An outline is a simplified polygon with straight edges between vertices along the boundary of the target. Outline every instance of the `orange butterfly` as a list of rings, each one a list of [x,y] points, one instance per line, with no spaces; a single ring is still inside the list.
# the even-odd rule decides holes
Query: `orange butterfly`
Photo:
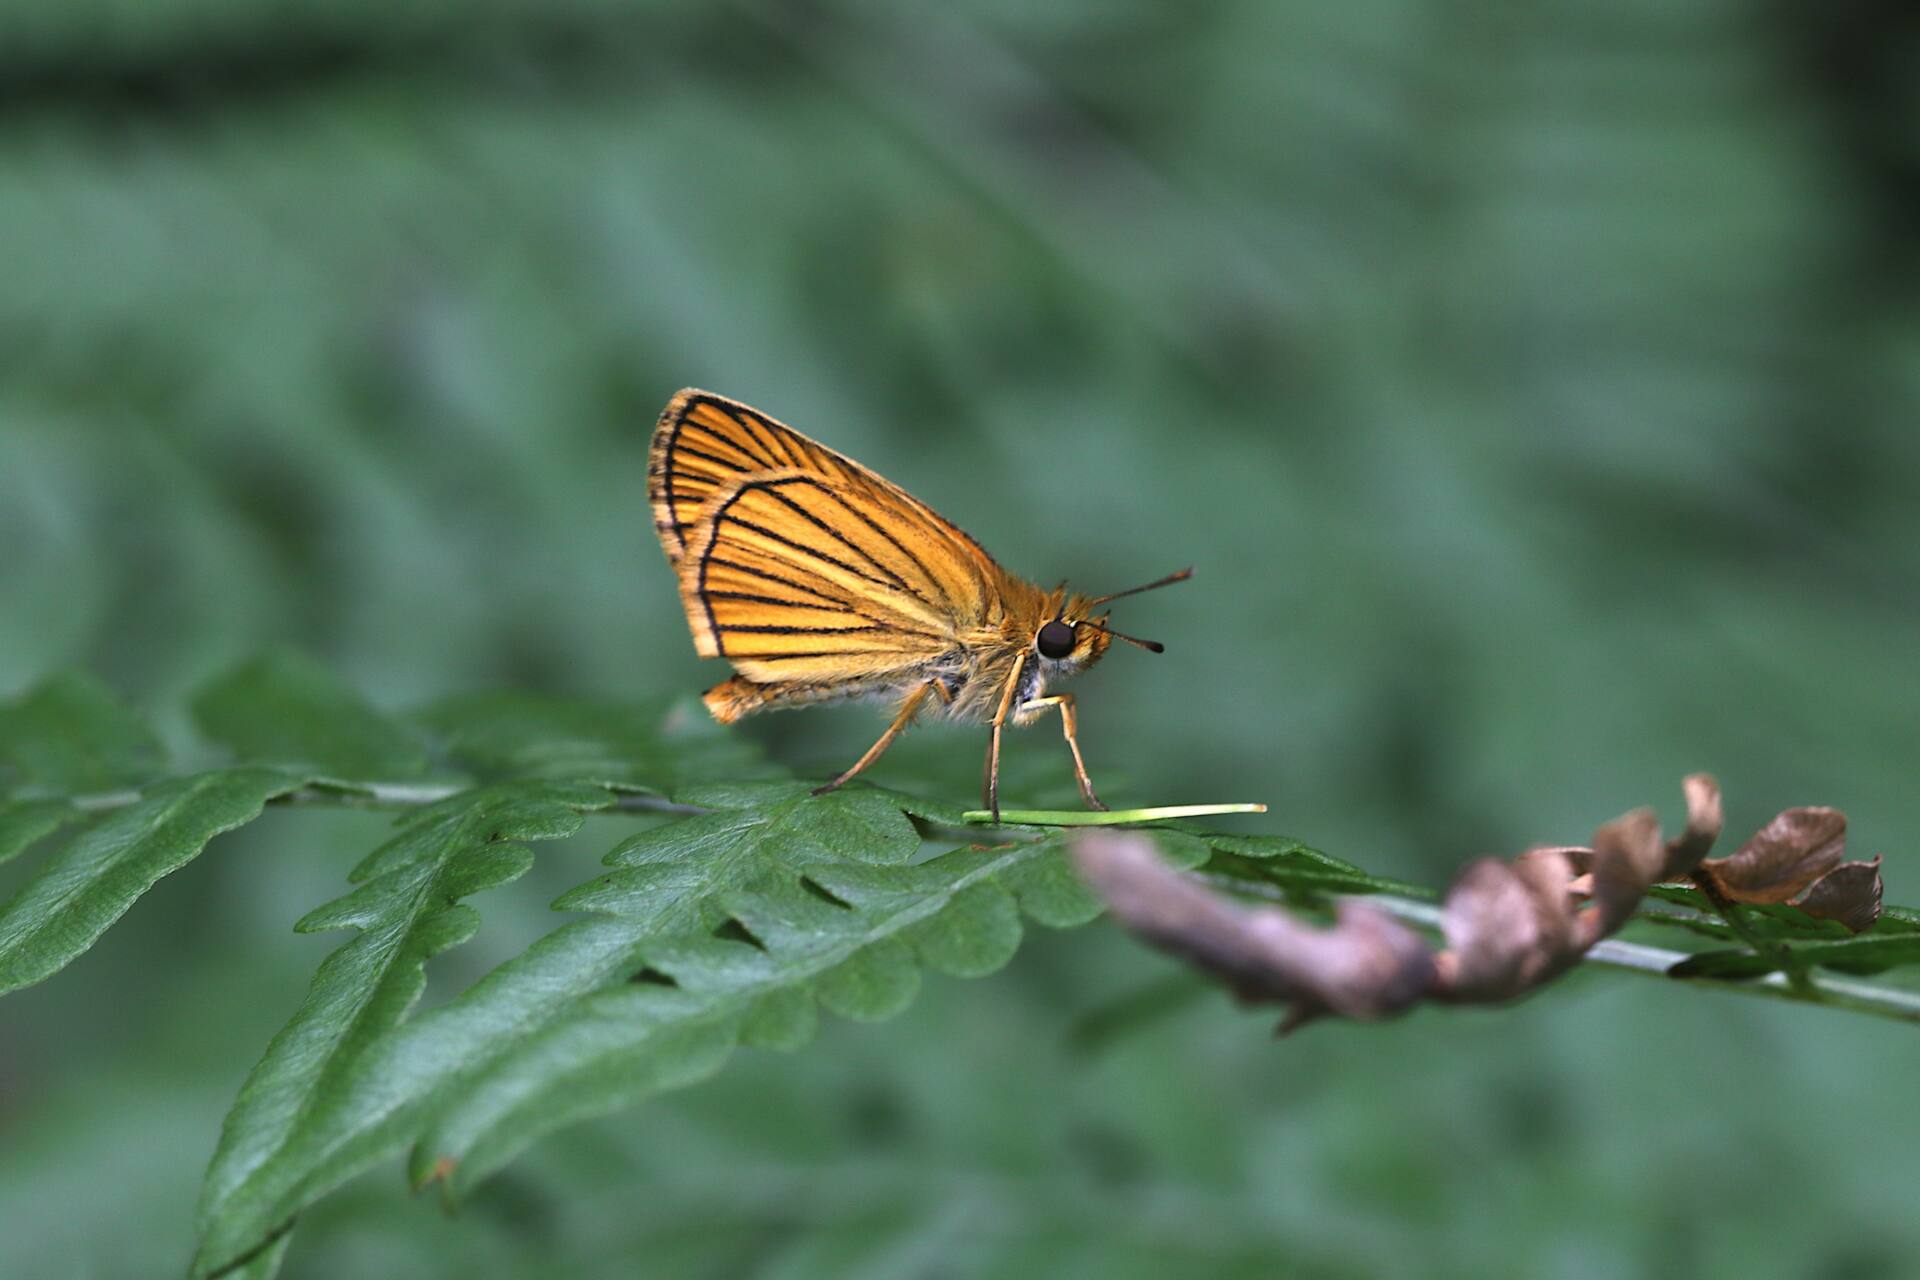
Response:
[[[1049,681],[1078,673],[1099,660],[1115,637],[1157,653],[1163,646],[1115,632],[1090,612],[1108,601],[1186,579],[1191,568],[1127,591],[1089,598],[1059,587],[1047,592],[1005,571],[973,538],[883,477],[743,404],[690,388],[671,399],[656,426],[649,457],[649,492],[657,531],[678,583],[696,649],[702,657],[726,657],[737,674],[703,695],[715,719],[727,724],[750,712],[870,695],[899,699],[892,723],[858,761],[815,794],[836,788],[873,764],[915,717],[935,704],[949,717],[991,725],[984,784],[986,806],[997,822],[1001,729],[1058,708],[1078,783],[1088,806],[1103,809],[1083,764],[1073,695],[1042,696]]]

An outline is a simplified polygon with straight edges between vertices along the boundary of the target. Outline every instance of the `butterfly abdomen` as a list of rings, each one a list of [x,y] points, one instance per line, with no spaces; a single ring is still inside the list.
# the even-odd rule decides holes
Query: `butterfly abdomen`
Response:
[[[765,705],[767,700],[765,688],[738,677],[733,677],[710,689],[703,695],[703,701],[716,721],[723,724],[729,724]]]
[[[766,683],[756,682],[737,675],[708,690],[702,699],[718,723],[730,723],[757,711],[786,709],[865,698],[896,698],[922,686],[937,674],[932,668],[857,680]]]

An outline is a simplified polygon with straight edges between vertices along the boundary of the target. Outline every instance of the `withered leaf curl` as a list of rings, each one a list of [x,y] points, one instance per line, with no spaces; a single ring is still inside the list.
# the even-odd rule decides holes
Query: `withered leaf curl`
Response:
[[[1118,831],[1089,831],[1072,842],[1073,855],[1083,877],[1127,927],[1156,946],[1182,956],[1219,978],[1244,1001],[1294,1004],[1297,1012],[1330,1012],[1365,1021],[1390,1016],[1422,997],[1432,983],[1433,957],[1419,935],[1375,907],[1350,898],[1340,904],[1335,925],[1325,929],[1305,924],[1278,910],[1248,910],[1173,869],[1160,858],[1150,838]]]
[[[1524,994],[1557,977],[1630,918],[1652,884],[1691,877],[1707,891],[1735,902],[1787,902],[1858,932],[1877,918],[1881,893],[1879,861],[1844,863],[1845,817],[1830,808],[1786,810],[1735,854],[1715,861],[1706,858],[1723,827],[1723,802],[1714,778],[1700,773],[1683,780],[1688,815],[1683,831],[1666,840],[1651,809],[1635,810],[1597,829],[1591,847],[1539,847],[1506,861],[1488,858],[1468,864],[1446,895],[1440,920],[1445,946],[1435,953],[1414,931],[1359,899],[1342,900],[1332,926],[1311,926],[1276,908],[1244,906],[1164,864],[1146,837],[1113,830],[1085,833],[1071,843],[1075,865],[1125,928],[1217,977],[1243,1000],[1290,1005],[1283,1032],[1321,1015],[1375,1020],[1395,1015],[1423,999],[1452,1003],[1500,1003]]]
[[[1704,861],[1698,871],[1704,889],[1740,903],[1791,905],[1816,918],[1834,920],[1855,933],[1865,929],[1878,917],[1882,892],[1880,860],[1845,862],[1847,817],[1836,808],[1800,807],[1783,811],[1733,855]]]
[[[1858,933],[1870,928],[1880,915],[1884,883],[1880,873],[1881,857],[1877,855],[1870,861],[1843,862],[1819,878],[1801,895],[1791,900],[1791,904],[1813,917],[1837,921],[1851,932]]]

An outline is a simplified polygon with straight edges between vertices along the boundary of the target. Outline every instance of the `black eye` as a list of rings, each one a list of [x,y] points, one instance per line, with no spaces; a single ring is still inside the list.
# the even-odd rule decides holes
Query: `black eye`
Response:
[[[1046,622],[1039,630],[1035,642],[1038,652],[1044,657],[1057,660],[1066,657],[1074,650],[1076,637],[1074,625],[1057,620]]]

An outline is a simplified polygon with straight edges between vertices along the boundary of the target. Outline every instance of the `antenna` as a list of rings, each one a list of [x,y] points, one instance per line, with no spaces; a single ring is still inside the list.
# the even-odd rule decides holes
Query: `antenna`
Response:
[[[1103,623],[1090,621],[1084,624],[1105,632],[1114,637],[1125,641],[1156,654],[1164,652],[1164,645],[1158,642],[1138,638],[1115,631]]]
[[[1096,606],[1124,597],[1134,595],[1183,581],[1191,577],[1193,570],[1191,566],[1149,583],[1129,589],[1095,598],[1084,602],[1089,606]]]

